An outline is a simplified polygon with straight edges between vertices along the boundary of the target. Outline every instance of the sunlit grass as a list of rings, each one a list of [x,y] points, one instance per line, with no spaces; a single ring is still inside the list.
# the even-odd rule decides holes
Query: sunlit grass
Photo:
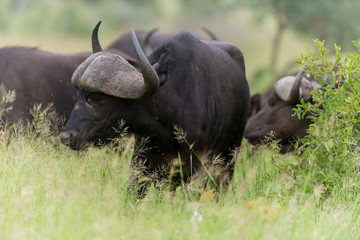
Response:
[[[300,164],[292,152],[281,156],[273,143],[261,148],[251,146],[245,141],[238,155],[234,177],[227,191],[223,191],[219,194],[210,189],[202,189],[199,196],[188,194],[186,189],[180,187],[171,193],[166,186],[160,183],[158,189],[151,185],[146,196],[142,199],[128,189],[133,141],[131,137],[120,138],[117,145],[108,145],[100,149],[91,147],[83,151],[73,151],[60,143],[58,137],[48,132],[51,128],[41,129],[37,126],[46,126],[48,112],[38,112],[38,122],[32,125],[34,130],[26,130],[22,128],[4,129],[0,135],[0,239],[197,239],[354,239],[360,234],[359,197],[355,194],[351,195],[336,191],[329,197],[325,199],[317,189],[312,193],[306,192],[296,183],[297,174],[292,167]]]
[[[39,137],[35,138],[29,134],[15,137],[9,142],[1,138],[0,151],[0,239],[7,239],[220,239],[351,239],[360,234],[357,199],[346,203],[333,197],[324,202],[319,202],[315,194],[304,194],[294,189],[291,178],[286,172],[282,171],[273,163],[274,157],[279,161],[292,161],[292,155],[281,156],[267,148],[256,150],[245,143],[237,162],[235,176],[227,192],[221,198],[204,192],[202,197],[190,200],[180,187],[173,193],[151,187],[146,197],[140,200],[128,191],[129,164],[132,152],[131,148],[127,148],[123,153],[116,152],[107,146],[101,149],[91,148],[81,152],[75,152],[58,143],[56,138]]]
[[[37,139],[31,142],[25,136],[11,141],[10,145],[2,146],[0,159],[2,196],[0,200],[3,214],[2,221],[2,233],[10,239],[14,239],[10,234],[20,234],[22,229],[25,239],[40,230],[49,239],[53,239],[57,234],[60,240],[67,235],[68,239],[88,237],[92,236],[91,232],[84,229],[78,232],[83,226],[93,222],[92,216],[97,216],[118,214],[124,200],[127,190],[128,161],[120,157],[115,152],[109,152],[105,149],[101,150],[91,149],[83,153],[74,152],[61,145],[54,145],[45,139]],[[8,231],[13,228],[14,232]]]

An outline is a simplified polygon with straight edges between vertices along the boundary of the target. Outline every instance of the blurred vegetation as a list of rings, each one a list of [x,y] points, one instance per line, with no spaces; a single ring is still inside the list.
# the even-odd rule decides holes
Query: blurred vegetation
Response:
[[[360,74],[359,64],[360,58],[360,40],[352,41],[357,50],[347,55],[342,54],[340,46],[335,46],[335,54],[332,58],[332,61],[327,61],[328,50],[324,46],[324,41],[315,41],[318,48],[316,54],[309,51],[299,59],[315,77],[320,80],[322,88],[316,89],[312,92],[314,104],[302,102],[296,110],[298,117],[304,117],[307,112],[309,117],[314,123],[310,125],[307,136],[300,140],[297,152],[307,163],[297,169],[299,181],[304,188],[304,192],[310,191],[311,193],[317,187],[321,186],[322,190],[322,195],[327,196],[337,191],[341,192],[345,198],[352,198],[354,193],[357,195],[359,191],[359,168],[360,160],[359,156],[360,128],[360,84],[359,86]],[[337,65],[337,71],[333,70],[335,65]],[[330,74],[327,80],[326,74]],[[301,177],[306,176],[306,180]]]
[[[276,65],[277,61],[279,47],[285,30],[290,29],[315,39],[320,39],[330,41],[349,49],[352,40],[357,39],[360,35],[360,30],[357,25],[360,20],[358,12],[360,8],[360,2],[355,0],[337,1],[339,0],[320,0],[316,1],[310,0],[297,1],[281,0],[250,0],[247,5],[258,10],[255,15],[260,23],[268,14],[273,15],[276,22],[277,27],[275,36],[273,40],[272,64]]]
[[[172,18],[192,16],[189,20],[213,18],[217,16],[225,16],[231,12],[238,11],[245,7],[254,8],[254,20],[265,21],[268,15],[274,16],[279,28],[291,28],[312,38],[327,39],[342,45],[359,36],[360,30],[357,26],[360,19],[358,12],[360,2],[355,0],[338,1],[334,0],[321,0],[317,1],[307,0],[294,2],[289,0],[226,0],[222,1],[208,0],[175,0],[171,1],[157,0],[107,0],[103,1],[97,0],[55,0],[51,1],[33,0],[2,0],[0,31],[18,27],[17,31],[36,34],[43,33],[87,34],[92,28],[88,26],[90,22],[98,20],[99,16],[108,23],[107,27],[113,29],[150,20],[155,23],[159,18],[165,22],[167,18]]]

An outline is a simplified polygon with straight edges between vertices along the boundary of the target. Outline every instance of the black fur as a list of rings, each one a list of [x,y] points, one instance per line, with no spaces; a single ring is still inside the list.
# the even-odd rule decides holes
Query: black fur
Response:
[[[16,122],[21,119],[25,121],[33,119],[28,110],[36,103],[41,103],[45,106],[52,102],[56,111],[68,118],[76,100],[76,92],[71,83],[71,75],[78,65],[88,57],[91,53],[67,54],[59,54],[38,50],[34,48],[18,47],[5,47],[0,49],[0,84],[3,84],[7,90],[15,90],[16,96],[16,100],[12,103],[13,109],[9,112],[4,114],[3,119],[12,122]]]

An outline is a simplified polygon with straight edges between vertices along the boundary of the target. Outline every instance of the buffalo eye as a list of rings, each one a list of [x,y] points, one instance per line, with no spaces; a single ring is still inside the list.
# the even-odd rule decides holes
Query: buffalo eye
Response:
[[[271,96],[268,100],[268,105],[271,107],[275,105],[277,100],[278,99],[274,96]]]
[[[103,101],[103,97],[100,95],[95,94],[91,94],[90,96],[90,94],[86,96],[86,102],[91,105],[95,105],[99,104]]]
[[[274,92],[273,94],[271,94],[268,100],[268,104],[270,108],[271,107],[275,106],[275,105],[279,98]]]

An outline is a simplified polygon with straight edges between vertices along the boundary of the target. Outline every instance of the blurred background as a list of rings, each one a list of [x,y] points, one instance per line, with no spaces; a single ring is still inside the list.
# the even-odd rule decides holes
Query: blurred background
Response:
[[[103,21],[99,34],[100,42],[105,47],[132,28],[146,30],[157,28],[159,32],[172,34],[182,30],[188,30],[206,39],[208,38],[201,27],[209,28],[222,41],[229,42],[237,46],[243,51],[245,58],[247,77],[250,84],[251,93],[265,92],[280,77],[297,70],[301,67],[295,61],[302,53],[306,54],[307,47],[315,50],[314,39],[324,40],[331,54],[334,48],[334,43],[341,46],[343,51],[348,52],[356,50],[351,41],[360,38],[360,0],[303,0],[299,1],[287,0],[140,0],[55,0],[48,1],[40,0],[0,0],[0,46],[31,46],[44,50],[62,53],[68,53],[84,51],[90,51],[90,36],[92,29],[99,20]]]

